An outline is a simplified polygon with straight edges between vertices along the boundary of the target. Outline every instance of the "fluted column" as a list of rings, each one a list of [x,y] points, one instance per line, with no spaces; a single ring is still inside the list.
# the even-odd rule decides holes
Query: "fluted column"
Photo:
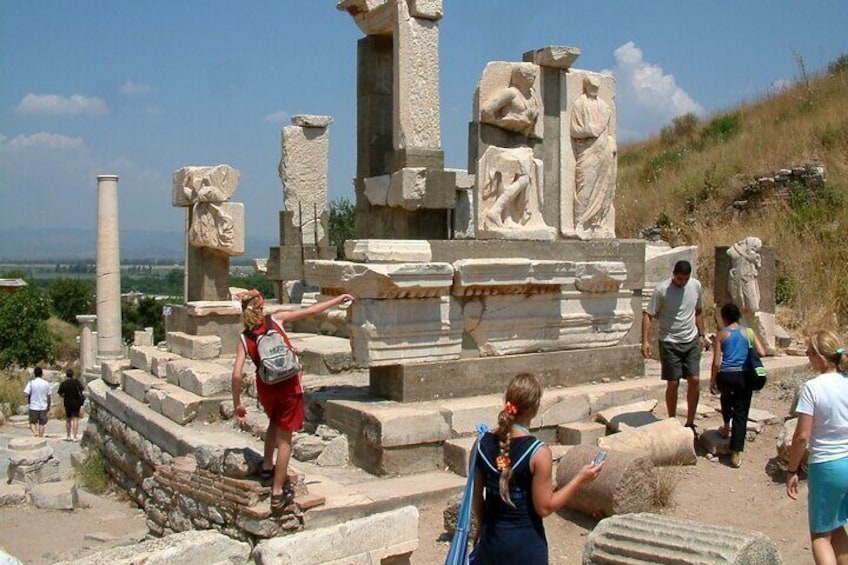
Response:
[[[121,329],[121,313],[118,202],[117,188],[118,182],[118,175],[98,175],[98,222],[97,245],[97,280],[96,289],[98,332],[98,361],[121,358],[122,354]]]

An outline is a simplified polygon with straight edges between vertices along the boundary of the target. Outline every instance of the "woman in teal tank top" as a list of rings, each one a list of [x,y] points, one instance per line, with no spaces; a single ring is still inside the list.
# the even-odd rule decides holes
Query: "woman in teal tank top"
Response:
[[[741,316],[739,308],[735,304],[727,303],[721,309],[723,327],[717,334],[711,371],[710,390],[713,394],[721,393],[720,401],[724,424],[719,431],[723,437],[730,437],[731,466],[737,468],[741,466],[741,454],[744,449],[745,437],[747,429],[747,420],[753,392],[746,382],[742,371],[751,343],[748,336],[748,329],[739,323]],[[757,337],[752,332],[754,343],[760,355],[765,355],[765,351]]]

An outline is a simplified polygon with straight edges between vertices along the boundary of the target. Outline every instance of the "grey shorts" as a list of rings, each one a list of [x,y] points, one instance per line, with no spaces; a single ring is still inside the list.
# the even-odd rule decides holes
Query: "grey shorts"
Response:
[[[700,339],[696,338],[693,342],[685,343],[659,342],[659,347],[661,366],[661,379],[668,381],[678,381],[682,378],[698,378],[700,374],[701,344]]]
[[[29,424],[35,424],[46,425],[48,420],[48,410],[37,410],[29,409]]]

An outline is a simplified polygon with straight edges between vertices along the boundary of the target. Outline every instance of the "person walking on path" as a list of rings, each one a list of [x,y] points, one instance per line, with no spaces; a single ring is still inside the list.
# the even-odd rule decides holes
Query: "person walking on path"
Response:
[[[48,418],[48,414],[51,406],[51,389],[49,383],[43,379],[43,371],[41,367],[35,367],[33,372],[34,378],[27,383],[24,389],[24,393],[28,398],[29,427],[35,437],[43,437]]]
[[[84,388],[81,382],[75,378],[73,369],[66,369],[66,378],[60,385],[58,389],[58,394],[63,398],[63,402],[66,415],[66,441],[78,441],[78,436],[80,416],[81,409],[84,403]]]
[[[699,382],[701,353],[708,345],[704,333],[702,288],[699,281],[691,277],[692,265],[683,259],[674,265],[672,277],[658,284],[643,315],[641,353],[646,359],[651,357],[650,333],[653,321],[657,319],[659,323],[659,354],[661,365],[661,377],[666,383],[666,399],[667,413],[670,418],[676,417],[680,378],[687,380],[687,410],[686,425],[697,434],[694,420],[699,398]]]
[[[711,369],[710,390],[713,394],[721,393],[720,399],[723,425],[718,431],[723,438],[730,438],[731,466],[737,468],[741,466],[741,454],[744,449],[745,438],[747,431],[747,420],[751,404],[753,391],[745,379],[743,368],[751,344],[749,333],[753,336],[753,343],[760,355],[765,355],[765,350],[757,336],[747,328],[739,323],[741,316],[740,310],[734,303],[727,303],[720,309],[723,327],[717,335]]]
[[[811,366],[819,375],[803,384],[795,411],[799,416],[792,443],[786,479],[786,492],[790,498],[797,499],[799,487],[798,470],[804,455],[808,452],[808,518],[812,552],[816,565],[848,565],[848,536],[845,526],[848,521],[848,352],[839,336],[832,331],[818,331],[809,338],[806,352]]]
[[[550,449],[530,434],[528,427],[538,411],[542,394],[542,385],[536,376],[524,373],[514,377],[506,388],[504,409],[499,413],[497,430],[484,434],[474,446],[478,455],[475,468],[468,471],[475,473],[473,510],[478,526],[477,544],[472,554],[476,565],[548,565],[548,548],[542,518],[563,508],[580,485],[593,481],[602,470],[603,464],[588,464],[564,487],[554,492],[552,482],[552,454]]]
[[[304,400],[300,374],[274,384],[266,384],[259,376],[258,369],[261,365],[257,342],[259,337],[272,329],[281,335],[286,335],[282,324],[315,315],[344,302],[352,302],[355,298],[349,294],[342,294],[328,300],[294,311],[279,311],[269,316],[264,316],[264,299],[259,291],[253,289],[240,294],[244,329],[239,340],[232,375],[232,393],[235,416],[241,424],[246,423],[246,408],[241,399],[241,379],[245,360],[248,355],[257,368],[256,383],[259,401],[269,418],[269,422],[264,442],[262,478],[272,478],[271,510],[276,516],[294,501],[294,488],[288,479],[288,466],[291,454],[293,433],[301,429],[304,419]]]

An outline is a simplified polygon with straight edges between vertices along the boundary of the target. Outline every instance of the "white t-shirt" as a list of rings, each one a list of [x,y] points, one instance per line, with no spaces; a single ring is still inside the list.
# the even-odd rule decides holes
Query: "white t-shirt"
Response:
[[[698,336],[696,321],[696,313],[702,309],[702,288],[698,279],[690,278],[684,287],[677,287],[670,277],[658,285],[654,290],[646,310],[649,315],[656,318],[659,323],[659,340],[674,343],[689,343],[695,340]]]
[[[34,410],[46,410],[49,405],[48,401],[50,396],[51,390],[49,383],[42,378],[34,378],[25,385],[24,393],[29,395],[29,409]]]
[[[839,459],[848,456],[848,375],[837,373],[824,373],[808,381],[803,385],[795,412],[813,416],[813,426],[808,445],[809,463],[819,463]]]

